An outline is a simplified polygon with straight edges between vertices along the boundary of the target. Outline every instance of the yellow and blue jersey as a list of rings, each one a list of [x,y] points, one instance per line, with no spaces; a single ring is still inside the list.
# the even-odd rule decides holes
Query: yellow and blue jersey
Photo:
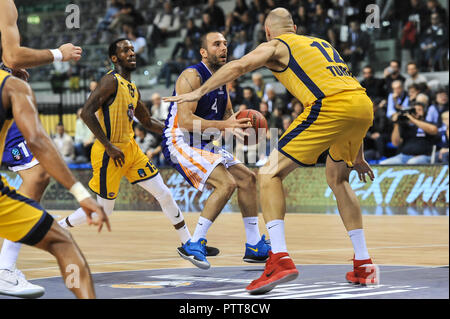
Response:
[[[103,130],[108,139],[115,145],[123,146],[129,143],[134,138],[133,123],[134,114],[139,98],[139,94],[136,85],[128,81],[115,71],[111,71],[107,74],[111,74],[117,79],[117,88],[116,93],[111,103],[103,105],[97,112],[98,119]]]
[[[306,107],[310,106],[317,100],[332,96],[344,91],[360,90],[366,91],[353,76],[345,63],[337,51],[326,41],[318,38],[288,33],[279,36],[275,38],[285,44],[289,50],[290,57],[288,66],[282,71],[272,71],[274,75],[289,91],[294,96]]]

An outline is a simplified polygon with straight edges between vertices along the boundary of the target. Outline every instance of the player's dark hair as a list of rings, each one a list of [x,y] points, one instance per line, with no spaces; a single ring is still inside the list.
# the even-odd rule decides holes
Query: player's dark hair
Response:
[[[114,41],[114,42],[110,44],[108,52],[109,52],[109,57],[111,60],[112,56],[113,56],[117,54],[117,44],[123,41],[127,40],[129,39],[124,38],[120,38]]]
[[[200,48],[203,49],[207,50],[207,36],[212,33],[222,33],[218,31],[210,31],[201,36],[200,41]]]

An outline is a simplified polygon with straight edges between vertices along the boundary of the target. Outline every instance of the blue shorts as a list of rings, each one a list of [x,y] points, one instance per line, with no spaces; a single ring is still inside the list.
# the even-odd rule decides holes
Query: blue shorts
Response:
[[[7,135],[4,148],[2,161],[10,170],[15,172],[23,170],[28,169],[40,163],[33,155],[28,147],[24,138],[14,122],[10,128]]]

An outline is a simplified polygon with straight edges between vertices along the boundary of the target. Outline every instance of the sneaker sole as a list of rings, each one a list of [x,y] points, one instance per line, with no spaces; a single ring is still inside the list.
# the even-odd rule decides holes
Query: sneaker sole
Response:
[[[32,291],[24,292],[14,292],[0,291],[0,295],[3,295],[17,297],[31,299],[35,299],[40,297],[44,295],[45,294],[45,290],[30,290]]]
[[[285,276],[277,280],[260,287],[252,290],[246,290],[250,293],[248,294],[254,295],[263,294],[268,292],[275,288],[275,286],[279,285],[280,284],[294,280],[298,277],[299,273],[297,270],[297,272],[288,274]]]
[[[267,256],[265,259],[259,259],[261,260],[249,258],[244,257],[243,260],[244,262],[251,263],[266,263],[266,262],[268,258]]]
[[[189,261],[196,266],[201,269],[205,269],[205,270],[210,268],[210,264],[207,262],[200,261],[198,260],[193,256],[186,255],[179,250],[179,248],[177,248],[177,251],[182,258]]]

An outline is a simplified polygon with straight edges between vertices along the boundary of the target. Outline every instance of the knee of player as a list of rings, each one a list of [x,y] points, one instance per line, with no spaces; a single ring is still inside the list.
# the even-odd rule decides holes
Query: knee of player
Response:
[[[256,183],[257,179],[256,173],[252,171],[249,171],[247,175],[240,181],[238,187],[245,189],[252,188],[256,187]]]
[[[237,188],[237,184],[235,180],[233,178],[229,178],[225,180],[224,180],[221,186],[221,187],[223,190],[225,192],[231,196],[231,195],[235,190]]]
[[[327,171],[326,177],[327,183],[331,189],[334,189],[338,187],[344,183],[349,181],[345,178],[334,172]]]
[[[74,245],[74,242],[70,232],[64,229],[58,225],[55,221],[52,226],[41,242],[37,245],[41,248],[47,251],[56,257],[65,251],[67,251],[69,246]]]

